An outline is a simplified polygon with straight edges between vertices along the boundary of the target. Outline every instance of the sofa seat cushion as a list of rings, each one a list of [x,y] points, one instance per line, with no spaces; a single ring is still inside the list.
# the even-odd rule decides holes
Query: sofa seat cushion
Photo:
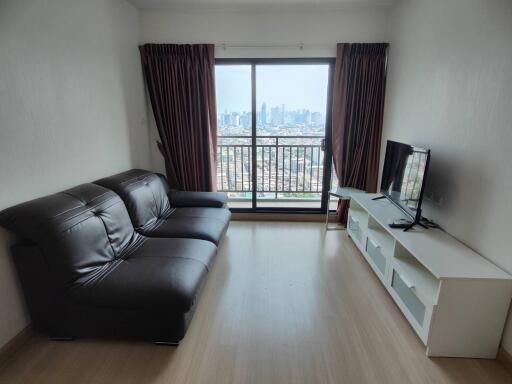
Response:
[[[198,218],[205,218],[218,221],[224,224],[229,223],[231,217],[231,213],[229,209],[225,208],[221,208],[199,207],[185,207],[181,208],[177,208],[173,210],[169,217],[175,217]]]
[[[225,206],[227,202],[227,194],[220,192],[197,192],[183,191],[171,190],[168,194],[171,206],[176,207],[208,207],[221,208]]]
[[[209,241],[217,245],[228,228],[231,215],[230,211],[226,209],[198,207],[190,207],[186,208],[175,208],[166,218],[159,220],[157,224],[151,227],[142,229],[141,233],[149,237],[171,237],[200,239]]]
[[[150,238],[145,241],[127,257],[113,262],[104,273],[92,276],[77,283],[69,292],[71,299],[83,305],[131,310],[149,310],[162,311],[170,313],[187,313],[193,305],[199,290],[216,253],[216,247],[210,242],[192,239],[176,239]]]

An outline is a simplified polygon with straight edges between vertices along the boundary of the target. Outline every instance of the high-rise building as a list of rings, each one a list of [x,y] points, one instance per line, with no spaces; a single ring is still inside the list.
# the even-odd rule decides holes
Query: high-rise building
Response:
[[[282,111],[280,107],[272,107],[271,110],[270,116],[272,125],[280,125],[283,123],[282,116]]]
[[[305,125],[311,125],[311,114],[309,110],[305,110],[304,113],[304,121]]]
[[[263,102],[261,109],[261,123],[263,126],[267,125],[267,106],[265,102]]]
[[[322,113],[318,112],[313,112],[311,115],[311,120],[312,124],[319,125],[321,125],[323,122],[323,117]]]
[[[235,112],[234,111],[231,115],[231,125],[235,126],[239,126],[240,124],[240,117],[239,113]]]
[[[251,115],[253,115],[249,112],[244,112],[240,117],[240,125],[244,128],[250,128],[251,126],[252,121],[251,120]]]
[[[231,115],[226,113],[226,114],[223,115],[223,122],[225,126],[230,126],[231,124]]]
[[[304,113],[299,110],[297,110],[293,112],[294,118],[294,122],[300,124],[305,122],[304,117]]]

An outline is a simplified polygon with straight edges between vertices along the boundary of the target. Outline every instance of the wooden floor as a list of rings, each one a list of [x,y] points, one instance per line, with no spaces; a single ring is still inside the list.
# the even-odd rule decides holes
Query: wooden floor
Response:
[[[344,231],[326,231],[320,223],[233,222],[206,285],[190,329],[179,348],[159,346],[148,343],[101,341],[52,342],[41,336],[35,337],[0,369],[0,383],[19,383],[205,383],[209,384],[324,383],[512,383],[512,379],[496,361],[461,359],[430,359],[425,356],[425,349]]]

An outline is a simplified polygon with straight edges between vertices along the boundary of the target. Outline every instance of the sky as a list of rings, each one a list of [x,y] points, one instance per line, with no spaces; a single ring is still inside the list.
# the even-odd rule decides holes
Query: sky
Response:
[[[268,111],[273,107],[285,104],[285,110],[308,109],[312,112],[320,112],[325,114],[327,97],[328,65],[257,65],[256,72],[257,111],[261,110],[262,103],[266,102]],[[219,112],[236,112],[251,111],[251,65],[216,65],[216,84],[217,108]]]

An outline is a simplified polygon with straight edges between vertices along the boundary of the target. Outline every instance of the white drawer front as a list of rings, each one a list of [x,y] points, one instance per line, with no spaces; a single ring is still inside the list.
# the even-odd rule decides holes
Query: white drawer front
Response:
[[[399,274],[396,270],[393,270],[391,285],[392,288],[399,297],[403,303],[420,326],[420,328],[424,326],[425,319],[426,307],[421,301],[414,293],[406,279]]]
[[[358,221],[351,216],[349,216],[348,221],[348,227],[350,231],[357,241],[360,242],[362,241],[362,235],[359,221]]]
[[[386,257],[382,254],[381,247],[369,238],[367,238],[366,247],[366,251],[369,256],[383,276],[385,275],[386,267]]]

